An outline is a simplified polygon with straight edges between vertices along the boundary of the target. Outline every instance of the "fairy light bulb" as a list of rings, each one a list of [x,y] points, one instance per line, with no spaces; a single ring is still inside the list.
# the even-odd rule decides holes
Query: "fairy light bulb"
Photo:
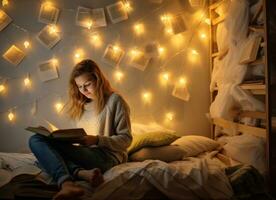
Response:
[[[100,37],[99,33],[95,32],[91,34],[90,41],[93,46],[98,47],[102,45],[101,37]]]
[[[163,47],[159,47],[158,50],[159,54],[162,55],[164,54],[165,50],[165,48]]]
[[[84,54],[83,50],[81,49],[77,49],[74,53],[74,61],[77,62],[78,62],[83,58]]]
[[[7,0],[2,0],[2,6],[4,7],[8,5],[9,3],[9,1]]]
[[[150,103],[152,98],[152,94],[149,92],[143,92],[142,94],[142,98],[145,103]]]
[[[51,12],[53,8],[53,6],[51,2],[48,2],[44,3],[44,10],[48,12]]]
[[[141,23],[136,23],[138,24],[134,24],[133,28],[134,32],[138,35],[140,35],[144,33],[144,25]]]
[[[11,110],[8,115],[8,117],[9,121],[13,121],[15,118],[15,116],[13,112]]]
[[[117,70],[116,72],[115,70],[114,76],[116,80],[116,81],[120,82],[122,79],[124,75],[121,71]]]
[[[171,21],[172,20],[172,16],[169,14],[165,14],[161,16],[161,20],[163,23],[167,23]]]
[[[59,61],[55,58],[51,59],[52,64],[55,66],[57,66],[58,62]]]
[[[140,53],[137,49],[133,49],[132,51],[131,49],[131,55],[133,58],[137,57]]]
[[[60,113],[63,108],[63,103],[59,102],[55,103],[55,108],[57,113]]]
[[[55,25],[51,25],[49,28],[49,33],[52,34],[57,33],[57,31],[58,31],[56,26]]]
[[[179,85],[184,86],[187,84],[187,80],[183,77],[180,77],[178,81]]]
[[[206,39],[207,37],[207,35],[206,34],[202,32],[202,33],[199,34],[201,39]]]
[[[126,12],[131,12],[133,9],[130,4],[129,1],[125,1],[124,4],[124,8]]]
[[[92,20],[88,20],[86,23],[86,27],[89,29],[91,29],[91,28],[93,24]]]
[[[168,81],[169,79],[169,74],[166,72],[162,74],[162,76],[163,80]]]
[[[191,52],[192,55],[199,55],[199,53],[194,49],[192,49]]]
[[[24,41],[24,46],[26,49],[29,48],[30,44],[29,41]]]
[[[204,21],[206,24],[211,25],[211,19],[210,18],[206,18]]]
[[[29,78],[30,77],[26,77],[24,80],[24,84],[26,87],[30,86],[31,82]]]
[[[6,89],[4,84],[0,84],[0,93],[3,93],[5,90]]]
[[[166,112],[165,118],[169,121],[173,121],[174,117],[174,113],[172,112],[168,112],[167,114]]]

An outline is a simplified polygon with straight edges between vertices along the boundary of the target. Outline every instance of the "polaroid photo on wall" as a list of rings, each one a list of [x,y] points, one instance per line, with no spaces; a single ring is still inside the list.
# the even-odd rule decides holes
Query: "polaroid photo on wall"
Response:
[[[39,33],[37,36],[38,41],[44,46],[50,49],[54,47],[61,39],[60,33],[57,32],[52,30],[53,27],[50,25],[46,25]]]
[[[107,25],[105,15],[104,9],[102,8],[98,8],[96,9],[92,9],[92,27],[94,28],[101,27],[105,27]]]
[[[106,7],[108,14],[112,23],[117,23],[128,19],[128,15],[126,10],[122,1],[119,1]]]
[[[41,4],[39,15],[38,21],[43,23],[50,24],[56,24],[58,19],[59,13],[60,12],[59,9],[55,7],[55,6],[48,2]]]
[[[114,45],[109,44],[105,50],[104,54],[102,58],[104,62],[110,65],[115,66],[119,65],[120,62],[123,57],[125,52],[120,48]]]
[[[171,27],[174,34],[182,33],[183,32],[187,31],[187,27],[183,17],[182,15],[176,15],[176,17],[175,15],[171,24]]]
[[[134,67],[142,71],[144,71],[147,66],[149,62],[150,58],[146,56],[144,52],[136,50],[135,55],[132,55],[130,59],[130,66],[133,67]]]
[[[77,10],[76,19],[76,25],[81,26],[87,28],[92,21],[92,9],[80,6],[79,6]]]
[[[14,45],[13,45],[3,54],[3,58],[12,64],[16,66],[17,65],[22,61],[25,56],[25,53],[17,47]]]
[[[190,97],[190,94],[186,85],[182,86],[184,85],[180,85],[176,84],[174,87],[173,91],[172,92],[172,96],[173,96],[185,101],[189,101]]]
[[[52,61],[54,60],[49,60],[44,62],[43,61],[40,65],[39,63],[38,70],[39,76],[41,80],[41,81],[45,82],[51,80],[59,78],[59,77],[56,64],[54,64],[56,63]]]
[[[12,20],[4,11],[0,9],[0,31],[1,31],[6,27],[12,22]]]

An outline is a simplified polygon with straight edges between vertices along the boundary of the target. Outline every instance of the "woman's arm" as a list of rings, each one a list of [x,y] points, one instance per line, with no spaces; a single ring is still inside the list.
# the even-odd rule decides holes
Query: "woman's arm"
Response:
[[[106,147],[113,151],[126,151],[127,147],[131,144],[132,139],[131,130],[131,125],[130,121],[129,110],[125,101],[119,96],[117,96],[116,99],[114,114],[113,125],[115,133],[109,134],[112,136],[103,136],[99,135],[98,138],[98,145]]]

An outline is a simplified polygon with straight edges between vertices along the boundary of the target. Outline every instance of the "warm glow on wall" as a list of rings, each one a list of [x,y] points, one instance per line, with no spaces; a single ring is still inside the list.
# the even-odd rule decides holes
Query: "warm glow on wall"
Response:
[[[80,62],[82,59],[84,55],[84,53],[82,49],[77,49],[74,53],[74,59],[75,63]]]
[[[26,49],[29,48],[30,44],[29,41],[24,41],[24,46]]]
[[[15,116],[13,112],[11,110],[8,115],[8,117],[9,121],[13,121],[15,118]]]
[[[144,25],[141,23],[136,23],[138,24],[134,24],[133,29],[136,34],[136,35],[140,35],[144,33],[145,32]]]
[[[165,53],[165,48],[161,46],[158,48],[158,52],[160,56],[164,55]]]
[[[93,24],[92,20],[87,20],[86,23],[85,23],[87,28],[90,29],[91,29],[91,28]]]
[[[142,98],[145,104],[146,103],[151,103],[152,98],[152,94],[149,92],[143,92],[142,94]]]
[[[211,25],[211,19],[210,18],[206,18],[204,21],[206,24]]]
[[[207,34],[203,32],[200,32],[199,34],[200,38],[204,40],[207,39]]]
[[[180,77],[178,81],[178,85],[183,86],[183,87],[186,86],[187,82],[187,79],[184,77]]]
[[[56,58],[52,58],[54,59],[51,59],[52,64],[55,66],[59,65],[58,64],[58,60]]]

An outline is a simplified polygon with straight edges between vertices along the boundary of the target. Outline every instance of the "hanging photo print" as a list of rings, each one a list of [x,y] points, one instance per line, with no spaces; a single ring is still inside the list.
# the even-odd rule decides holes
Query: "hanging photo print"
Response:
[[[22,61],[25,56],[25,53],[17,47],[14,45],[13,45],[4,53],[3,58],[5,59],[12,64],[16,66],[17,65]]]
[[[103,60],[104,62],[113,66],[117,66],[120,62],[124,54],[124,51],[119,47],[115,45],[108,45],[105,51],[103,56]]]
[[[138,50],[134,50],[131,52],[130,65],[130,66],[134,67],[140,70],[144,71],[147,66],[149,62],[150,58],[145,55],[144,52]]]
[[[12,20],[4,11],[0,9],[0,31],[1,31],[6,27],[12,22]]]
[[[43,23],[50,24],[56,24],[58,19],[59,13],[59,9],[55,7],[52,3],[48,2],[41,4],[39,15],[38,21]]]
[[[57,79],[59,77],[58,74],[57,69],[56,62],[52,61],[54,60],[48,60],[50,61],[46,61],[42,63],[38,66],[38,70],[41,81],[45,82],[53,79]]]
[[[122,1],[120,1],[114,4],[112,4],[106,7],[107,9],[108,14],[112,22],[113,23],[117,23],[128,19],[128,15],[126,10]]]
[[[47,25],[41,30],[37,36],[38,41],[43,45],[48,48],[50,49],[52,48],[61,40],[60,33],[57,32],[57,28],[53,25]]]

